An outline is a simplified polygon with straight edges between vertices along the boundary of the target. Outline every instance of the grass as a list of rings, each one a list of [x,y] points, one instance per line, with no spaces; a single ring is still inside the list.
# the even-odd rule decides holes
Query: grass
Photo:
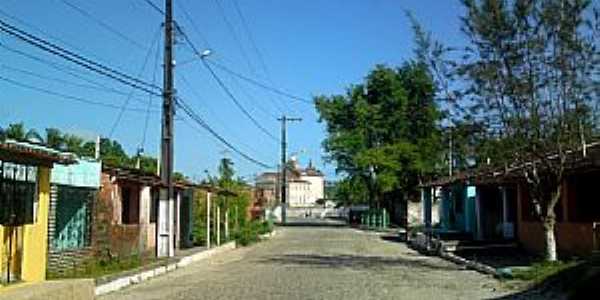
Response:
[[[60,273],[56,272],[49,272],[47,275],[48,279],[86,278],[97,278],[112,274],[120,273],[126,271],[136,269],[146,265],[161,261],[154,258],[143,258],[138,255],[134,255],[124,258],[101,259],[95,258],[91,258],[86,260],[79,264],[76,268],[70,269]]]
[[[578,265],[580,263],[576,261],[572,261],[564,262],[559,261],[557,262],[540,262],[532,264],[531,268],[523,269],[517,269],[513,271],[513,279],[525,281],[529,282],[533,284],[537,284],[543,282],[549,278],[568,269],[572,268]]]

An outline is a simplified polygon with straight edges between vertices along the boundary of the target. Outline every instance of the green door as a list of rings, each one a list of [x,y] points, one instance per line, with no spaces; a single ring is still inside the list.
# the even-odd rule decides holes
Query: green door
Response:
[[[53,237],[52,245],[55,250],[59,250],[80,249],[89,245],[90,221],[90,205],[96,193],[96,189],[66,186],[61,185],[57,187],[57,191],[54,239]]]

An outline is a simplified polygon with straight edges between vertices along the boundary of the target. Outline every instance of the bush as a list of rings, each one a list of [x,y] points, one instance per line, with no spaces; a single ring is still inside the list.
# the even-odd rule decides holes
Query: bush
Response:
[[[247,246],[254,243],[258,241],[260,235],[265,234],[271,232],[273,228],[273,223],[266,221],[260,221],[256,220],[247,223],[243,226],[237,231],[233,233],[233,238],[237,244],[243,246]]]

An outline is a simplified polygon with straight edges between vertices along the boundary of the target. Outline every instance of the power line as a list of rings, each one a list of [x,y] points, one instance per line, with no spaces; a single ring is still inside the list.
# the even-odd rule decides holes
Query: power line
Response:
[[[42,75],[37,73],[32,72],[19,68],[0,63],[0,67],[4,69],[23,74],[29,76],[48,81],[56,82],[61,84],[68,85],[81,88],[90,89],[98,91],[116,94],[121,95],[127,95],[127,93],[122,92],[115,89],[108,88],[98,83],[93,83],[98,86],[77,83],[54,77]],[[135,97],[134,99],[139,102],[145,104],[148,102]],[[66,73],[72,75],[77,76],[76,74],[72,74],[68,71],[60,70]]]
[[[136,47],[145,51],[145,47],[141,44],[128,37],[116,29],[106,23],[100,19],[97,18],[90,13],[80,7],[65,0],[59,0],[77,12],[93,21],[106,30],[121,38],[122,40],[126,41],[132,45]]]
[[[125,110],[134,93],[134,89],[133,88],[127,96],[117,117],[109,133],[108,138],[111,139],[117,127],[121,120]],[[140,77],[144,71],[148,62],[149,58],[150,57],[155,43],[158,39],[160,31],[160,26],[156,33],[151,42],[141,68],[137,76]]]
[[[211,75],[228,96],[234,103],[251,122],[264,133],[276,142],[278,139],[260,124],[241,104],[233,94],[227,87],[216,73],[212,69],[206,62],[202,55],[197,48],[191,41],[188,35],[183,31],[181,31],[184,38],[187,43],[192,49],[195,54],[200,57],[203,63],[209,71]]]
[[[220,135],[214,130],[185,103],[182,98],[178,98],[177,106],[181,108],[186,115],[195,122],[224,144],[227,147],[247,160],[255,164],[265,168],[271,168],[273,167],[252,157],[243,152],[233,145]]]
[[[142,0],[150,6],[155,10],[164,16],[165,12],[151,1],[149,0]]]
[[[156,89],[161,90],[158,86],[153,85],[114,69],[93,61],[75,53],[26,32],[1,20],[0,21],[0,30],[5,32],[33,46],[49,53],[60,57],[84,68],[115,80],[148,93],[156,95],[161,95],[161,94],[150,89]]]
[[[116,109],[121,109],[121,106],[113,104],[104,103],[91,100],[76,96],[69,95],[57,92],[42,88],[29,85],[1,76],[0,75],[0,80],[19,87],[43,93],[70,100],[82,103],[109,108]],[[127,111],[138,112],[146,112],[146,109],[128,108]],[[158,111],[153,110],[154,113],[158,113]]]
[[[213,61],[207,61],[207,63],[216,67],[228,73],[241,79],[254,85],[262,88],[273,93],[278,94],[282,96],[308,104],[313,105],[313,101],[309,100],[309,99],[294,95],[267,85],[236,72],[221,64],[217,63]]]
[[[215,120],[226,130],[236,138],[238,139],[237,143],[255,153],[259,153],[260,152],[253,149],[253,148],[242,140],[239,135],[236,134],[237,132],[233,130],[228,126],[227,122],[225,122],[220,118],[218,114],[211,110],[209,106],[205,105],[204,107],[208,109],[207,114],[214,116]],[[183,74],[180,74],[177,78],[181,79],[185,86],[187,86],[188,90],[192,92],[192,93],[197,99],[201,100],[204,98],[200,94],[196,92]],[[202,101],[205,102],[207,101]]]
[[[249,57],[246,52],[242,45],[241,41],[236,33],[234,28],[226,16],[225,10],[224,9],[219,0],[214,0],[219,10],[220,14],[224,21],[227,27],[231,33],[236,43],[237,44],[242,55],[249,68],[249,69],[252,73],[256,73],[254,68],[251,63]]]
[[[225,92],[234,103],[243,113],[247,118],[251,120],[253,124],[269,137],[275,141],[279,141],[277,138],[261,125],[241,104],[233,94],[227,87],[220,78],[208,64],[203,58],[202,61],[209,71],[212,76],[217,82],[219,85]]]
[[[68,42],[63,39],[44,30],[24,20],[13,15],[7,13],[7,12],[0,9],[0,13],[6,17],[14,21],[32,29],[43,35],[47,36],[54,40],[81,52],[87,52],[86,50],[73,44]],[[101,61],[105,60],[95,55],[86,53],[86,55],[90,56]]]
[[[191,41],[188,36],[184,31],[181,31],[184,38],[187,43],[192,49],[195,54],[200,57],[202,61],[206,67],[209,71],[212,77],[216,80],[218,84],[224,91],[228,96],[234,103],[252,123],[264,133],[275,141],[278,141],[278,139],[266,129],[246,110],[232,93],[218,76],[206,62],[203,58],[202,55],[196,47]]]
[[[180,11],[182,11],[184,15],[184,18],[191,24],[192,28],[195,32],[200,38],[203,42],[203,43],[207,45],[208,48],[212,48],[210,44],[206,38],[199,29],[199,28],[194,21],[181,2],[182,1],[176,1]]]
[[[149,118],[151,105],[152,105],[152,95],[148,95],[148,103],[147,110],[144,123],[144,127],[143,132],[141,146],[142,149],[145,148],[146,137],[148,129]],[[160,43],[157,43],[157,48],[155,54],[154,68],[152,76],[152,83],[155,84],[156,80],[156,76],[157,70],[159,63],[159,56],[161,47]]]
[[[262,53],[257,45],[249,25],[241,9],[237,0],[232,0],[233,4],[236,11],[238,15],[241,20],[242,25],[255,52],[259,60],[259,62],[265,74],[267,79],[271,86],[275,86],[273,82],[272,77],[265,61]],[[279,108],[279,103],[273,99],[269,98],[271,100],[281,113],[284,113],[285,105],[283,109]],[[285,103],[284,99],[278,98],[283,103]]]

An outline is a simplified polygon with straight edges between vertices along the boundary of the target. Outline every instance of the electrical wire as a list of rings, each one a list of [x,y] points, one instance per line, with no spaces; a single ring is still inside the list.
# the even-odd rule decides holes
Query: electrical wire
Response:
[[[249,25],[241,9],[237,0],[232,0],[233,4],[236,11],[241,21],[242,27],[243,27],[253,49],[257,56],[262,69],[267,79],[271,86],[274,86],[272,78],[268,69],[262,53],[257,45]],[[269,97],[269,98],[273,103],[276,108],[282,113],[284,113],[285,105],[283,109],[280,109],[278,101]],[[282,103],[286,103],[282,98],[279,99]]]
[[[182,1],[178,1],[174,2],[178,5],[180,11],[182,11],[184,17],[192,27],[192,28],[196,34],[197,35],[198,35],[204,44],[209,48],[211,48],[211,46],[209,42],[199,29],[199,28],[181,2]]]
[[[276,137],[260,124],[241,104],[229,89],[223,82],[210,66],[203,58],[202,61],[208,70],[211,75],[223,90],[229,97],[234,103],[252,123],[264,133],[273,140],[277,142],[280,140]]]
[[[165,13],[164,11],[151,1],[149,0],[142,0],[150,6],[155,10],[161,14],[164,15]]]
[[[49,53],[55,55],[89,70],[110,78],[148,93],[156,95],[160,95],[162,94],[151,89],[156,89],[160,90],[159,86],[149,84],[141,80],[114,69],[93,61],[73,52],[56,45],[43,39],[39,38],[5,22],[0,19],[0,30],[5,32],[33,46]]]
[[[66,0],[59,0],[64,4],[89,19],[93,21],[106,30],[121,38],[123,40],[140,49],[145,51],[146,49],[142,44],[137,42],[106,23],[80,7]]]
[[[221,16],[223,20],[231,34],[239,49],[249,69],[252,73],[256,73],[254,67],[251,63],[249,57],[242,44],[232,24],[227,17],[224,9],[219,0],[214,0],[214,1],[217,6]]]
[[[176,105],[191,119],[216,138],[227,147],[248,161],[265,168],[273,168],[273,166],[269,165],[254,158],[246,154],[230,143],[213,129],[199,116],[189,107],[182,98],[178,97],[177,100]]]
[[[142,138],[142,140],[140,144],[141,149],[145,148],[146,139],[148,128],[149,122],[150,110],[152,103],[152,95],[148,95],[148,101],[147,112],[145,117],[143,133]],[[159,58],[161,46],[160,43],[157,43],[157,48],[155,53],[154,68],[152,76],[152,82],[153,84],[157,81],[156,80],[157,69],[159,65]]]
[[[127,96],[118,115],[109,132],[108,138],[111,139],[124,114],[125,110],[131,99],[135,90],[131,89],[130,93]],[[149,47],[141,68],[137,76],[140,77],[144,71],[146,67],[152,52],[154,44],[158,42],[158,38],[160,35],[160,26],[152,39]]]
[[[249,77],[236,72],[225,66],[221,64],[217,63],[213,61],[204,60],[209,64],[214,66],[232,75],[241,79],[254,85],[262,88],[273,93],[307,104],[314,105],[313,101],[309,100],[309,99],[294,95],[284,91],[275,88],[250,78]]]
[[[3,63],[0,63],[0,68],[40,79],[54,82],[75,87],[89,89],[109,93],[120,95],[128,95],[128,93],[122,92],[115,89],[108,88],[98,83],[93,83],[96,85],[89,85],[85,84],[77,83],[54,77],[43,75],[33,72],[28,71],[23,69],[7,65]],[[147,101],[139,99],[137,96],[132,99],[144,104],[147,104]],[[72,75],[68,71],[62,71]],[[99,84],[101,86],[95,86]]]
[[[76,96],[61,93],[42,88],[29,85],[7,78],[3,76],[0,76],[0,80],[8,83],[12,85],[31,90],[43,93],[62,98],[82,103],[109,108],[116,109],[121,109],[121,106],[113,104],[104,103],[91,100]],[[146,109],[128,108],[128,111],[145,113],[147,111]],[[153,110],[152,112],[158,113],[158,111]]]

